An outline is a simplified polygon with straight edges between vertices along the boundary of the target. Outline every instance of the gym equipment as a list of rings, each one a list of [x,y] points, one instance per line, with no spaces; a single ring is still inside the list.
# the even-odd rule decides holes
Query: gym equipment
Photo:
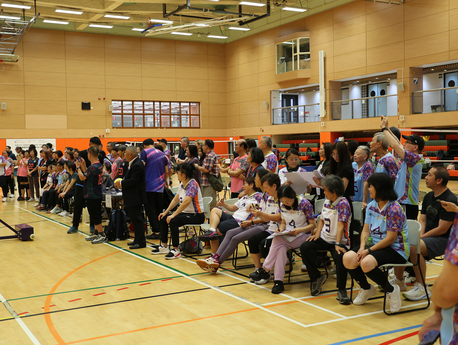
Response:
[[[15,229],[2,220],[0,218],[0,223],[1,223],[14,232],[17,235],[5,236],[0,236],[0,240],[5,239],[15,238],[19,238],[22,241],[26,241],[33,240],[35,237],[33,228],[29,225],[24,223],[15,225]]]

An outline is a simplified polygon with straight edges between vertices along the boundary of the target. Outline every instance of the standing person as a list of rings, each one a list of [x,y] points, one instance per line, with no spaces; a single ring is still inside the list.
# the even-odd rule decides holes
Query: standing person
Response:
[[[113,181],[119,176],[118,170],[122,162],[123,158],[120,157],[118,147],[112,147],[111,152],[112,158],[113,160],[111,170],[111,177]]]
[[[387,139],[382,132],[374,133],[374,136],[370,144],[371,153],[375,153],[379,159],[375,171],[377,173],[384,173],[388,175],[394,182],[398,173],[399,169],[399,165],[396,159],[388,150],[389,144]]]
[[[51,158],[51,153],[47,150],[43,150],[40,152],[41,156],[41,160],[39,163],[39,168],[38,166],[39,173],[40,187],[43,188],[46,183],[48,174],[48,167],[51,161],[50,156]]]
[[[128,243],[130,249],[137,249],[146,247],[146,242],[143,218],[142,213],[142,205],[146,203],[145,170],[145,166],[138,156],[137,149],[133,146],[131,146],[126,149],[126,158],[129,163],[129,168],[123,180],[115,182],[115,187],[121,188],[127,215],[130,219],[134,227],[135,237],[133,241]]]
[[[222,168],[218,163],[217,166],[221,173],[227,173],[231,178],[231,198],[238,198],[239,193],[243,186],[243,179],[241,178],[245,172],[248,168],[247,155],[247,151],[248,147],[244,139],[240,139],[236,141],[234,149],[238,156],[234,160],[231,165],[227,168]]]
[[[166,183],[165,179],[168,172],[167,163],[167,159],[164,153],[154,147],[154,141],[151,139],[146,139],[143,141],[144,149],[141,153],[140,158],[145,167],[146,193],[147,202],[145,205],[147,216],[148,217],[153,234],[161,232],[166,228],[165,219],[162,221],[158,221],[158,217],[162,212],[164,208],[164,188]]]
[[[112,142],[108,142],[106,146],[106,147],[108,154],[107,153],[106,158],[111,162],[109,163],[113,163],[114,161],[114,159],[111,152],[112,150],[115,146],[116,145]]]
[[[200,139],[198,139],[195,141],[195,145],[197,146],[200,162],[200,166],[201,165],[205,157],[205,153],[203,151],[202,147],[204,144],[204,140]]]
[[[7,201],[7,195],[8,189],[6,179],[6,171],[8,163],[5,157],[3,156],[7,155],[6,151],[3,151],[3,153],[0,157],[0,187],[2,190],[3,196],[2,201],[5,202]]]
[[[168,181],[168,186],[172,186],[173,164],[172,166],[171,157],[171,151],[168,149],[167,144],[167,140],[163,138],[157,140],[159,145],[161,145],[163,149],[163,151],[166,156],[168,160],[168,176],[166,176],[166,180]],[[199,177],[199,186],[200,184],[200,175]],[[197,158],[199,157],[197,153]]]
[[[24,152],[18,151],[16,165],[18,165],[17,178],[19,193],[18,201],[23,201],[30,198],[30,193],[28,179],[28,166],[29,152],[27,151]]]
[[[119,157],[122,159],[118,169],[118,174],[117,178],[124,178],[129,168],[129,163],[125,157],[126,146],[124,145],[119,145],[118,150],[119,148],[118,154],[119,152]]]
[[[38,175],[38,163],[37,152],[35,148],[33,148],[30,152],[30,157],[28,161],[28,176],[30,192],[30,198],[26,201],[33,201],[35,196],[36,196],[35,201],[39,201],[40,194],[39,189],[40,189]]]
[[[262,136],[258,147],[263,151],[264,155],[264,161],[262,164],[265,169],[273,173],[278,173],[278,161],[276,155],[272,151],[272,140],[271,138],[267,136]]]
[[[188,137],[182,137],[180,143],[181,150],[180,151],[177,160],[177,164],[181,164],[184,163],[187,156],[186,155],[186,149],[189,145],[190,142]]]
[[[163,150],[164,154],[169,158],[167,159],[171,159],[171,151],[168,149],[167,144],[167,140],[163,138],[161,139],[157,139],[158,144],[160,144],[163,148]]]
[[[65,164],[65,169],[69,175],[69,181],[63,190],[58,196],[58,203],[63,210],[63,211],[57,215],[65,217],[69,215],[69,199],[74,196],[76,179],[78,179],[78,175],[76,171],[76,166],[74,162],[68,161]]]
[[[168,238],[168,228],[161,229],[161,245],[153,248],[152,254],[166,254],[164,258],[169,260],[181,258],[181,254],[178,247],[179,243],[179,227],[188,224],[192,224],[201,225],[205,220],[205,215],[203,212],[203,205],[202,194],[196,181],[192,178],[195,167],[187,163],[183,163],[178,167],[177,176],[180,182],[180,186],[174,198],[165,211],[159,215],[159,220],[165,219],[170,228],[173,249],[169,249],[167,244]],[[170,211],[179,204],[178,208],[169,216]]]
[[[409,136],[401,135],[406,140],[403,146],[400,142],[388,127],[388,117],[383,116],[380,126],[384,134],[390,145],[399,156],[402,162],[401,166],[398,172],[394,188],[398,196],[398,201],[404,208],[407,218],[415,220],[418,218],[419,188],[424,160],[421,153],[424,147],[424,140],[421,136],[414,134]]]
[[[91,164],[86,170],[85,161],[78,161],[76,164],[79,178],[81,181],[85,181],[84,186],[84,196],[89,214],[91,223],[94,224],[95,230],[93,235],[86,237],[86,241],[90,241],[94,244],[105,243],[107,240],[103,232],[102,227],[101,211],[102,193],[101,183],[103,174],[102,169],[102,165],[99,159],[99,148],[95,145],[90,147],[87,151],[88,158]]]
[[[248,177],[255,177],[257,173],[260,169],[264,169],[263,165],[262,164],[264,161],[264,154],[262,150],[258,148],[252,148],[248,151],[247,158],[248,168],[246,172],[243,174],[245,178]]]
[[[197,146],[195,145],[189,145],[187,149],[187,159],[189,160],[186,162],[192,165],[195,166],[195,164],[200,165],[200,163]],[[201,172],[197,169],[195,169],[193,177],[193,179],[195,179],[199,185],[200,187],[201,185]],[[170,173],[170,168],[169,171]]]
[[[298,151],[294,148],[291,148],[286,152],[285,157],[286,166],[281,169],[280,169],[278,174],[282,185],[286,183],[287,182],[287,178],[284,173],[297,172],[306,172],[306,170],[300,166],[299,161],[300,163],[300,158],[299,160],[300,155]],[[307,191],[310,191],[310,187],[309,190]],[[291,183],[290,181],[289,184]]]
[[[361,287],[359,293],[352,303],[360,306],[376,293],[376,288],[367,281],[366,276],[379,285],[386,291],[391,313],[396,313],[401,307],[400,287],[396,284],[392,285],[378,266],[389,263],[404,264],[409,256],[409,248],[407,226],[407,220],[402,208],[396,200],[397,196],[394,191],[392,181],[385,173],[375,173],[368,179],[370,195],[373,200],[367,207],[364,227],[361,236],[360,246],[352,249],[345,254],[343,260],[344,265],[352,277]]]
[[[201,177],[201,183],[202,193],[203,197],[212,197],[212,200],[210,204],[210,210],[216,207],[216,192],[211,185],[208,179],[207,174],[211,174],[217,179],[219,175],[219,171],[217,165],[218,162],[217,157],[214,151],[214,143],[211,139],[206,139],[203,146],[203,150],[206,156],[203,162],[202,161],[202,166],[194,165],[202,174]]]
[[[12,152],[10,150],[9,152],[5,150],[4,152],[3,150],[3,155],[6,160],[7,163],[5,173],[6,175],[6,179],[7,193],[9,189],[9,198],[14,198],[14,192],[15,194],[14,185],[14,161],[11,157]],[[6,197],[6,193],[4,196]]]
[[[14,152],[11,151],[11,146],[6,146],[6,151],[8,152],[9,156],[13,161],[17,159],[14,153]]]
[[[277,162],[280,161],[280,151],[277,149],[275,144],[274,143],[272,151],[275,155],[277,159]]]
[[[319,164],[318,164],[314,170],[317,170],[322,176],[326,176],[328,174],[329,166],[331,159],[332,148],[332,144],[328,142],[323,142],[319,149],[319,155],[322,159]],[[324,199],[325,197],[321,188],[317,187],[316,188],[312,188],[310,192],[311,195],[316,195],[312,203],[314,206],[315,199]]]
[[[370,149],[366,146],[360,146],[356,149],[353,157],[354,161],[352,165],[354,173],[354,201],[361,202],[364,210],[367,206],[367,205],[371,200],[368,192],[369,186],[367,180],[374,172],[372,163],[368,161],[370,154]]]
[[[359,143],[355,140],[349,140],[345,142],[349,151],[351,161],[352,159],[353,161],[353,157],[357,148],[359,147]]]
[[[432,298],[434,313],[432,316],[425,320],[419,334],[419,339],[422,340],[428,332],[440,332],[441,345],[454,345],[458,343],[458,289],[456,288],[458,285],[458,213],[454,220],[447,247],[445,252],[442,271],[434,283],[434,287],[432,293]],[[448,212],[452,212],[456,214],[458,211],[458,206],[450,202],[442,201],[440,205]]]

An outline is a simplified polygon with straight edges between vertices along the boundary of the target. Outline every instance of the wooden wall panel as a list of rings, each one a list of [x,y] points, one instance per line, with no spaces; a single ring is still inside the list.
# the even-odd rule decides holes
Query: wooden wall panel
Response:
[[[66,73],[59,73],[43,72],[39,71],[35,72],[28,70],[24,74],[24,84],[27,86],[31,85],[32,86],[56,86],[65,88],[66,84]]]
[[[126,90],[127,89],[131,89],[135,90],[136,89],[141,90],[142,88],[142,78],[139,76],[118,76],[106,75],[105,77],[106,89],[113,88]]]
[[[449,0],[436,0],[432,1],[426,0],[416,0],[414,1],[405,3],[405,18],[406,22],[422,18],[426,21],[428,20],[424,17],[428,17],[434,14],[443,12],[447,12],[449,8]]]
[[[430,35],[444,33],[449,30],[449,16],[445,15],[442,11],[441,13],[434,14],[428,16],[427,20],[415,20],[409,21],[405,23],[405,39],[408,40],[419,38]]]
[[[180,65],[176,66],[176,76],[177,78],[190,79],[208,79],[208,68],[206,67],[202,67],[182,66],[178,66]]]
[[[100,48],[104,46],[105,35],[96,35],[87,33],[75,32],[65,32],[65,44],[68,46],[74,46],[91,47]]]
[[[137,64],[142,63],[142,55],[140,50],[117,49],[109,48],[105,48],[105,62],[116,62],[128,64],[132,63]]]
[[[141,68],[143,78],[144,77],[151,77],[166,78],[175,79],[176,77],[176,67],[173,65],[163,65],[157,64],[142,63]]]
[[[381,9],[371,13],[368,13],[366,17],[367,19],[367,31],[371,31],[383,28],[389,29],[391,27],[404,22],[404,6],[391,6],[386,4],[382,6],[381,5]]]
[[[104,61],[105,57],[105,49],[102,47],[83,46],[73,45],[75,46],[69,45],[65,45],[65,55],[67,59],[78,60],[83,60],[88,61],[86,60]]]
[[[30,115],[26,114],[25,116],[26,128],[41,129],[67,129],[67,116],[63,114],[61,115]]]
[[[142,89],[145,90],[172,91],[176,91],[177,88],[176,83],[176,79],[174,78],[164,78],[146,77],[142,77]]]
[[[163,65],[161,64],[170,65],[175,65],[176,60],[176,56],[175,53],[162,52],[152,51],[143,50],[142,52],[141,50],[141,62],[144,64],[148,64]]]
[[[105,62],[105,72],[107,75],[124,76],[141,76],[142,74],[142,64],[138,63],[139,64],[133,63],[108,62]]]
[[[367,48],[370,49],[375,47],[384,46],[400,42],[404,43],[405,38],[404,31],[404,23],[391,26],[373,30],[367,32]]]
[[[38,100],[32,101],[29,100],[25,101],[25,114],[30,115],[59,115],[66,114],[67,107],[67,103],[65,99],[63,100],[55,100],[51,102],[49,101],[42,101]],[[81,102],[80,105],[81,108]]]
[[[4,110],[0,110],[0,116],[2,124],[4,123],[4,116],[9,115],[11,115],[24,114],[25,108],[25,102],[22,100],[6,100],[2,98],[0,98],[1,101],[6,103],[8,108]]]
[[[353,20],[349,20],[337,23],[334,26],[334,32],[333,30],[334,40],[335,40],[362,33],[366,32],[366,17],[358,17]]]
[[[13,135],[21,134],[23,133],[19,131],[17,134],[16,130],[25,128],[25,115],[21,114],[20,115],[14,114],[16,115],[12,115],[2,114],[0,111],[2,122],[1,129],[4,130],[8,130],[6,131],[2,131],[1,136],[3,138],[9,138]],[[10,129],[15,129],[14,133],[11,133]]]
[[[102,74],[89,74],[81,73],[77,74],[69,73],[67,75],[67,86],[73,88],[106,88],[105,82],[106,76]]]
[[[118,50],[126,50],[139,51],[141,48],[141,38],[135,37],[107,35],[104,35],[104,44],[105,48],[108,48]]]
[[[414,58],[427,55],[432,55],[440,53],[449,51],[450,44],[449,37],[448,33],[444,34],[440,34],[430,35],[422,37],[415,39],[405,41],[405,58],[408,59]]]
[[[183,54],[178,54],[177,52],[176,59],[176,64],[178,65],[194,67],[207,67],[208,63],[208,56],[206,55]]]
[[[23,42],[23,54],[28,57],[33,57],[51,59],[57,58],[64,59],[66,56],[65,47],[64,45],[43,43],[29,42]]]
[[[65,73],[66,69],[66,64],[68,60],[62,59],[52,58],[48,58],[32,57],[26,56],[21,58],[24,64],[24,69],[28,71],[35,72],[42,72]]]
[[[157,39],[147,38],[142,38],[141,41],[141,50],[143,50],[161,52],[175,53],[176,51],[176,42],[178,41],[172,40]]]
[[[345,55],[355,51],[366,50],[366,32],[335,40],[334,43],[334,56],[341,55]]]

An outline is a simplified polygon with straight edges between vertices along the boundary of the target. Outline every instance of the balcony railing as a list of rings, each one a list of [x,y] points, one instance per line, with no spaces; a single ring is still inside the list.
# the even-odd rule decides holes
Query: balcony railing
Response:
[[[412,111],[414,114],[431,113],[437,112],[458,111],[458,87],[449,87],[447,88],[442,88],[427,90],[416,91],[412,93]]]
[[[337,120],[358,119],[365,118],[378,117],[382,115],[387,116],[397,116],[397,94],[392,95],[388,95],[372,97],[344,100],[332,101],[332,119]]]
[[[285,107],[272,109],[272,124],[274,125],[299,123],[316,122],[320,122],[320,110],[319,103],[315,104],[301,105]]]

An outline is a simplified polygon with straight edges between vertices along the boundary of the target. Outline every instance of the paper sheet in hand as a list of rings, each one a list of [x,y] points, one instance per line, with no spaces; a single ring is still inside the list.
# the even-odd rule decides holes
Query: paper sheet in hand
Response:
[[[287,231],[280,232],[278,233],[274,233],[267,237],[267,239],[271,239],[278,236],[285,236],[290,234],[291,230],[287,230]]]
[[[105,204],[106,208],[112,208],[112,196],[108,194],[106,195],[105,196]]]
[[[308,174],[306,173],[300,173],[295,172],[291,173],[285,173],[285,178],[286,176],[287,180],[292,182],[291,186],[297,194],[302,194],[306,193],[307,188],[307,184],[303,177],[302,178],[302,174]]]

